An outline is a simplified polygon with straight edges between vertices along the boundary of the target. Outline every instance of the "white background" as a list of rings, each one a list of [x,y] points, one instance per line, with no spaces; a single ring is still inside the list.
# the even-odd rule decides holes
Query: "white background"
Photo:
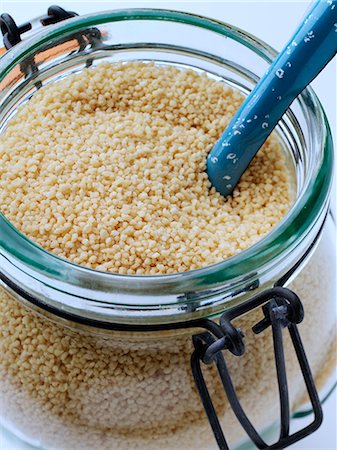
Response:
[[[250,0],[233,2],[225,0],[214,2],[197,1],[192,2],[172,1],[135,1],[113,2],[105,1],[88,2],[76,0],[70,1],[55,1],[55,3],[67,9],[75,11],[81,14],[102,10],[133,7],[152,7],[176,9],[197,13],[233,24],[255,35],[280,51],[303,17],[308,7],[308,1],[277,1],[259,2]],[[336,424],[337,420],[337,402],[335,393],[324,406],[325,418],[323,425],[316,433],[291,447],[292,449],[313,450],[337,450]],[[336,91],[337,87],[336,78],[336,57],[316,79],[312,84],[322,103],[328,116],[336,145],[336,110],[337,98]],[[22,1],[0,0],[0,13],[6,12],[12,15],[19,24],[46,13],[48,6],[54,4],[53,0],[48,1],[44,0],[34,2]],[[21,450],[25,448],[19,441],[10,439],[0,429],[0,450]],[[296,428],[302,427],[305,421],[300,420],[295,424]],[[336,198],[334,193],[333,201],[335,205]]]

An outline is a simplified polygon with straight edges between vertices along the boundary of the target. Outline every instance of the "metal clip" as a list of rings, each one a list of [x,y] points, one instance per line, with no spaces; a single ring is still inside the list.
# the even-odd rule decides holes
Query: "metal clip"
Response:
[[[21,35],[26,32],[31,30],[32,26],[30,22],[28,22],[20,26],[17,25],[12,17],[8,13],[3,13],[0,17],[0,27],[3,37],[4,46],[8,50],[18,44],[21,40]],[[27,77],[38,72],[34,57],[28,57],[25,61],[20,64],[20,69],[23,74]],[[39,81],[35,84],[37,88],[41,88],[41,82]]]
[[[3,13],[0,17],[0,25],[1,31],[3,35],[3,40],[5,48],[8,50],[14,46],[21,41],[21,34],[22,34],[32,29],[32,25],[28,22],[20,26],[17,26],[13,18],[7,13]]]
[[[9,50],[20,42],[22,34],[32,29],[32,24],[28,22],[20,26],[17,25],[12,17],[6,13],[0,15],[0,27],[3,37],[4,44],[6,49]],[[101,43],[101,33],[98,28],[89,28],[79,33],[75,33],[67,37],[63,40],[59,42],[59,44],[76,39],[78,43],[78,50],[82,51],[86,48],[88,44],[93,48],[97,46]],[[59,6],[53,5],[48,8],[47,15],[41,18],[40,22],[42,26],[47,26],[53,24],[78,16],[76,12],[65,10]],[[20,69],[26,78],[33,75],[35,78],[39,72],[34,56],[28,56],[26,60],[20,63]],[[86,66],[89,67],[93,61],[90,57],[86,62]],[[36,81],[35,86],[39,89],[42,85],[41,81]],[[53,47],[53,44],[44,48],[46,50]]]
[[[230,405],[237,419],[249,437],[258,449],[283,449],[302,439],[315,431],[322,424],[323,414],[319,398],[297,326],[303,319],[304,315],[302,303],[296,294],[288,289],[277,286],[258,294],[244,303],[233,308],[221,316],[220,323],[216,333],[208,332],[193,336],[194,351],[191,358],[192,373],[200,396],[214,435],[220,450],[229,450],[229,448],[206,385],[201,366],[201,361],[205,364],[215,363]],[[271,326],[272,330],[279,394],[281,423],[279,441],[269,446],[259,434],[250,421],[243,409],[237,396],[225,361],[224,350],[230,351],[234,356],[243,356],[245,349],[243,332],[232,324],[232,320],[262,305],[265,318],[253,327],[253,332],[257,335]],[[290,412],[288,386],[283,343],[283,328],[288,329],[298,360],[310,400],[314,414],[314,419],[312,423],[294,434],[290,435]]]
[[[40,21],[43,26],[47,26],[51,24],[54,24],[61,21],[78,16],[79,15],[75,12],[71,11],[67,11],[62,8],[61,7],[56,5],[53,5],[48,8],[47,12],[47,16],[43,17]]]
[[[47,26],[53,24],[78,16],[76,12],[64,10],[61,6],[53,5],[48,8],[47,16],[43,17],[40,21],[43,26]],[[101,34],[98,28],[90,28],[81,33],[77,33],[74,37],[77,39],[79,46],[79,50],[83,50],[88,43],[93,47],[101,42]],[[90,63],[87,63],[87,66],[91,65],[92,61],[90,59]]]

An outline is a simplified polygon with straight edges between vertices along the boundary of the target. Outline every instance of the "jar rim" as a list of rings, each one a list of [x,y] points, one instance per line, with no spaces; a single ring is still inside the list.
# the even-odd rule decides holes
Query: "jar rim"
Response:
[[[308,86],[299,97],[305,108],[310,102],[310,108],[314,109],[316,123],[314,128],[320,127],[322,132],[319,151],[321,158],[317,158],[315,169],[304,191],[296,200],[288,213],[274,229],[254,245],[243,251],[225,260],[209,266],[185,272],[165,275],[125,275],[108,272],[102,272],[73,263],[49,252],[30,240],[16,229],[0,212],[0,249],[18,260],[22,264],[39,273],[69,283],[73,280],[86,279],[90,278],[94,283],[104,282],[106,286],[121,290],[125,289],[134,293],[141,289],[142,295],[158,292],[162,289],[174,292],[182,291],[182,286],[196,286],[205,290],[212,287],[239,279],[245,274],[269,269],[278,264],[284,255],[296,248],[305,238],[313,228],[326,209],[332,180],[333,152],[332,138],[328,122],[323,109],[313,90]],[[146,8],[134,8],[109,11],[80,16],[56,24],[32,36],[29,40],[21,42],[0,58],[0,82],[24,58],[42,46],[66,33],[75,32],[86,27],[91,27],[108,23],[129,20],[147,20],[176,22],[201,28],[229,37],[250,49],[270,64],[278,53],[265,42],[238,28],[226,23],[194,14],[170,10]]]

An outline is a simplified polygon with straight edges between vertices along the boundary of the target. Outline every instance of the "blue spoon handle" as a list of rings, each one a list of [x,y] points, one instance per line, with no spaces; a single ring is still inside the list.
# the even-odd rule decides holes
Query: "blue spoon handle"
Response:
[[[322,0],[314,3],[305,19],[288,43],[244,102],[220,138],[214,146],[207,158],[207,172],[212,185],[224,196],[231,194],[239,180],[256,154],[289,106],[300,93],[318,74],[333,57],[337,51],[337,0]]]

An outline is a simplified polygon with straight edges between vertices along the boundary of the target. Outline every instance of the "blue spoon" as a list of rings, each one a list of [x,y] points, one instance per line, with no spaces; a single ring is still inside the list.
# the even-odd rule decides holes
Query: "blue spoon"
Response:
[[[247,167],[289,106],[300,93],[318,74],[333,57],[337,51],[337,0],[322,0],[314,3],[305,19],[288,43],[244,102],[220,138],[216,143],[207,158],[207,172],[212,185],[224,196],[230,195]]]

